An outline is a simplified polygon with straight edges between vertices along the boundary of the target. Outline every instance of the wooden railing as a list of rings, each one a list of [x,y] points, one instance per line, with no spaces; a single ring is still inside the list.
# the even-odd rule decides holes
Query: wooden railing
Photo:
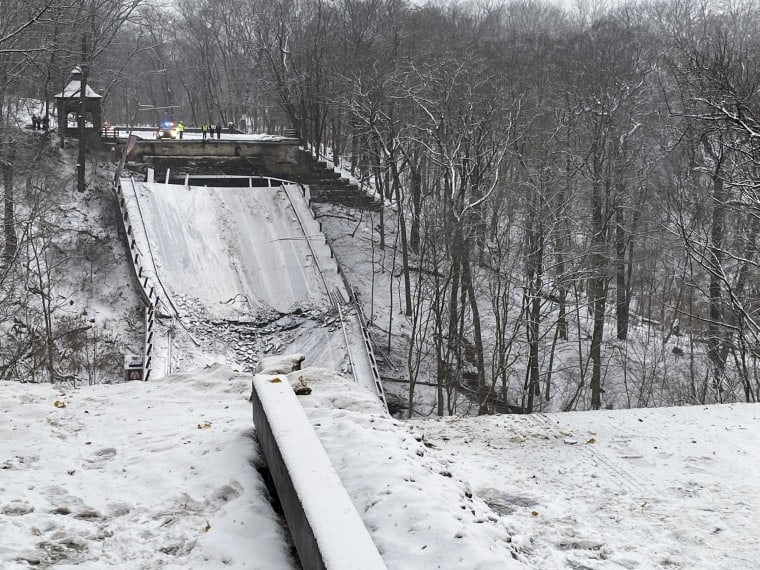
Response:
[[[120,134],[125,131],[121,131],[118,127],[105,127],[101,129],[100,136],[102,141],[109,141],[118,142]]]

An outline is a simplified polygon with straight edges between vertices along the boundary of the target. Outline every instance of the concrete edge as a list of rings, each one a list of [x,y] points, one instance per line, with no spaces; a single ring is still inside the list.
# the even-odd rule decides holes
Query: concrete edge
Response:
[[[258,375],[253,378],[252,400],[253,418],[257,435],[301,563],[304,570],[355,570],[360,567],[364,570],[384,570],[386,566],[303,410],[287,378],[278,376]]]

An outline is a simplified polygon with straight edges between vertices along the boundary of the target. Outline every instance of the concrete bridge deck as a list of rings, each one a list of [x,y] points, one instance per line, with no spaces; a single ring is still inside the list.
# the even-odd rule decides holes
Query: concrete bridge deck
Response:
[[[361,191],[358,186],[327,166],[325,162],[315,159],[310,152],[302,148],[297,138],[276,135],[248,134],[223,130],[219,139],[208,137],[204,139],[197,129],[186,130],[182,140],[155,139],[155,130],[147,127],[140,130],[114,127],[103,136],[104,142],[120,154],[127,144],[130,132],[138,137],[130,153],[126,166],[128,170],[141,174],[146,180],[148,169],[152,169],[155,181],[165,181],[168,172],[175,180],[186,175],[223,175],[267,177],[308,185],[313,202],[334,202],[360,209],[376,209],[380,206],[373,197]]]

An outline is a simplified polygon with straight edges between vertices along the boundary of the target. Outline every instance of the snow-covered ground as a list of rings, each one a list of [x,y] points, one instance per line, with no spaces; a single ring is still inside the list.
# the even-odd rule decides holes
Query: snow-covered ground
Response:
[[[261,460],[255,441],[249,401],[250,378],[226,368],[212,367],[192,373],[176,375],[156,381],[73,387],[0,382],[0,568],[56,567],[145,569],[152,568],[293,568],[293,563],[284,540],[285,534],[267,498],[266,486],[256,469]]]
[[[346,378],[324,369],[306,369],[292,374],[313,388],[312,395],[299,397],[324,446],[390,569],[610,568],[755,569],[760,556],[757,529],[760,524],[760,407],[739,405],[434,420],[398,421],[384,414],[375,397]],[[0,442],[0,567],[6,569],[33,567],[130,568],[236,568],[287,569],[295,567],[256,465],[261,461],[250,416],[250,377],[219,365],[146,383],[108,384],[75,388],[0,382]]]
[[[470,482],[473,492],[498,512],[512,535],[512,542],[534,568],[611,568],[756,569],[760,560],[760,480],[755,473],[760,462],[760,407],[752,404],[727,405],[474,418],[452,418],[411,422],[429,443],[448,455],[452,471]]]

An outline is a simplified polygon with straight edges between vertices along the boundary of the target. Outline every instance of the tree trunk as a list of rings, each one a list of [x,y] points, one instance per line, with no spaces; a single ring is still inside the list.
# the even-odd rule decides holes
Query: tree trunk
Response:
[[[604,213],[604,189],[608,188],[606,181],[596,180],[593,185],[592,196],[592,251],[590,257],[590,269],[591,275],[589,293],[589,302],[593,312],[593,325],[590,356],[592,362],[591,389],[591,409],[601,409],[601,377],[602,365],[601,350],[604,330],[606,302],[608,285],[606,257],[607,243],[607,226]]]
[[[526,330],[528,339],[529,351],[527,381],[526,386],[527,396],[526,413],[532,413],[534,405],[534,396],[540,396],[539,340],[540,328],[540,312],[541,300],[543,255],[544,245],[543,226],[539,220],[540,216],[540,206],[537,202],[534,206],[533,219],[529,228],[528,243],[528,285],[527,289],[528,303],[526,310],[528,318]]]
[[[461,235],[459,227],[455,226],[451,237],[449,254],[451,266],[450,270],[451,274],[448,305],[448,321],[446,361],[447,366],[446,373],[447,386],[451,383],[452,367],[452,361],[459,361],[461,353],[460,347],[461,343],[459,328],[459,324],[461,316],[460,309],[461,273],[460,245],[461,241]],[[453,221],[453,215],[449,214],[449,219]]]
[[[3,252],[3,259],[6,266],[10,266],[16,256],[18,242],[15,227],[15,219],[14,210],[15,206],[14,189],[14,163],[16,159],[16,143],[12,140],[8,140],[0,143],[0,163],[2,170],[2,176],[4,188],[3,200],[4,204],[4,216],[3,227],[5,240],[5,244]]]
[[[401,192],[401,184],[400,175],[396,163],[395,158],[392,153],[389,161],[395,189],[395,196],[397,204],[397,222],[400,233],[401,246],[402,252],[402,269],[404,281],[405,303],[405,316],[409,318],[412,314],[412,299],[410,275],[407,231]]]
[[[474,336],[476,368],[478,373],[477,388],[478,410],[478,415],[488,414],[491,397],[490,390],[486,381],[482,335],[481,328],[480,315],[474,286],[472,276],[469,256],[465,255],[463,258],[462,270],[463,284],[466,289],[470,307],[473,326],[473,332]]]
[[[422,203],[422,176],[418,165],[413,167],[411,175],[411,186],[410,190],[411,196],[411,215],[410,238],[410,248],[415,252],[419,252],[420,244],[420,222]]]
[[[626,340],[628,331],[629,321],[629,304],[628,285],[626,277],[626,253],[627,249],[626,244],[626,233],[624,225],[624,217],[622,205],[618,204],[615,207],[615,246],[616,304],[617,338],[620,340]]]
[[[723,344],[724,318],[722,292],[722,278],[724,255],[724,238],[727,194],[725,189],[721,171],[721,163],[719,160],[712,178],[713,186],[713,206],[709,256],[707,266],[710,275],[709,284],[709,315],[708,356],[714,368],[715,376],[714,381],[718,388],[725,372],[725,363],[727,352],[723,350]]]
[[[89,65],[87,62],[87,51],[88,47],[87,34],[82,35],[81,56],[81,85],[79,97],[78,130],[79,143],[78,148],[77,175],[77,188],[80,193],[86,191],[86,147],[85,132],[86,110],[86,95],[89,72]]]

